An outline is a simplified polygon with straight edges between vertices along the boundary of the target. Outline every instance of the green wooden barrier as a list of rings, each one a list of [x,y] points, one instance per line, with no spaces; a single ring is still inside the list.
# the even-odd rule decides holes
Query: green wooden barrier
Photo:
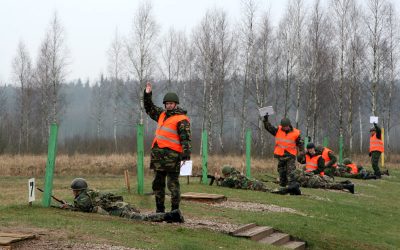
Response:
[[[323,146],[326,147],[328,146],[329,142],[329,141],[328,137],[324,137],[323,142]]]
[[[138,194],[143,194],[144,192],[144,131],[143,124],[138,124],[137,127],[137,190]]]
[[[246,134],[246,176],[249,178],[251,178],[251,140],[252,142],[251,134],[251,130],[249,129],[247,129]]]
[[[43,207],[49,207],[51,202],[51,198],[53,185],[53,180],[55,164],[57,149],[57,140],[58,128],[57,124],[53,123],[50,128],[50,135],[48,145],[48,159],[46,164],[45,183],[44,191],[43,195],[42,202]]]
[[[208,176],[207,178],[208,172],[208,145],[207,130],[203,130],[202,133],[202,182],[203,184],[207,184],[208,182]]]

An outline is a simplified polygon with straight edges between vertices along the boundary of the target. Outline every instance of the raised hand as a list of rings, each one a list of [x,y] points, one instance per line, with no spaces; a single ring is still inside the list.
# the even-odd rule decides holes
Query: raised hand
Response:
[[[152,92],[152,86],[150,82],[148,82],[147,81],[145,90],[147,94]]]

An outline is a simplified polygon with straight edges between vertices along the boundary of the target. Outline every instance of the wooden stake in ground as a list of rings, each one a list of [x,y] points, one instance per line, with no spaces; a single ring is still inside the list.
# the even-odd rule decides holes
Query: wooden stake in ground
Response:
[[[127,188],[128,192],[129,194],[130,192],[130,184],[129,175],[129,171],[127,170],[124,171],[125,180],[125,184]]]

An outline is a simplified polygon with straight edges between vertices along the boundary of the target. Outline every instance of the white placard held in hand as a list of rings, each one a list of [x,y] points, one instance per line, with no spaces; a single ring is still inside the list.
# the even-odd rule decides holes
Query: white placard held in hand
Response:
[[[184,165],[182,160],[182,163],[181,161],[180,176],[191,176],[192,174],[192,164],[193,164],[192,160],[188,160],[184,162]]]
[[[33,178],[29,179],[28,184],[28,202],[32,202],[35,201],[35,180],[36,179]]]
[[[375,123],[378,124],[378,117],[376,116],[370,116],[370,122],[371,124]]]
[[[259,109],[259,113],[261,117],[263,117],[268,114],[269,115],[273,115],[274,113],[273,107],[271,106],[266,106],[268,107],[263,107]]]

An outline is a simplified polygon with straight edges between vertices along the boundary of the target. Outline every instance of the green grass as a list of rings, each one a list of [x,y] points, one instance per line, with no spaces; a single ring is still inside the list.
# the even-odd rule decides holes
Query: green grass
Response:
[[[391,171],[392,175],[381,180],[353,180],[356,184],[356,196],[346,192],[336,192],[314,189],[302,189],[303,196],[283,196],[253,191],[237,190],[199,184],[197,179],[186,185],[186,179],[181,179],[181,192],[202,192],[222,194],[236,201],[256,202],[292,208],[307,215],[285,213],[240,211],[228,208],[213,207],[206,204],[182,201],[181,209],[187,218],[204,218],[237,224],[255,223],[270,226],[306,241],[311,249],[395,249],[400,248],[400,200],[399,196],[400,182],[400,170]],[[27,206],[27,177],[0,177],[0,228],[27,227],[42,228],[64,232],[68,240],[77,241],[101,242],[132,247],[158,249],[270,249],[275,248],[204,229],[189,229],[176,224],[135,222],[120,218],[95,214],[88,214],[41,207],[39,199],[32,207]],[[128,194],[124,188],[123,178],[112,176],[86,177],[91,187],[124,195],[125,200],[144,210],[154,210],[153,196],[141,196],[134,194]],[[72,201],[71,192],[68,188],[73,177],[55,177],[53,195]],[[151,178],[145,180],[145,191],[151,191]],[[37,186],[43,186],[43,179],[37,179]],[[38,193],[36,198],[42,197]]]

